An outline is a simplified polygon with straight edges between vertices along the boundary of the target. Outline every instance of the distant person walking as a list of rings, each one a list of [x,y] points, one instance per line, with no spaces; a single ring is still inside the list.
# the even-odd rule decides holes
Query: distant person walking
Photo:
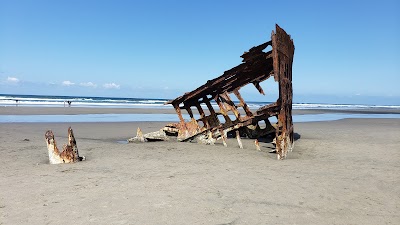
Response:
[[[70,107],[72,102],[68,100],[67,102],[69,107]]]
[[[18,106],[19,99],[18,101],[18,99],[14,100],[16,101],[16,106]]]

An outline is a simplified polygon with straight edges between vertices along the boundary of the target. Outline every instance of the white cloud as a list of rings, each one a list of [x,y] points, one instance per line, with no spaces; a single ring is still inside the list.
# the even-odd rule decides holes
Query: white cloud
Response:
[[[64,86],[71,86],[75,84],[76,83],[74,83],[70,81],[63,81],[62,84]]]
[[[19,81],[19,79],[15,77],[8,77],[7,80],[7,82],[12,83],[18,83]]]
[[[120,87],[120,85],[113,83],[107,83],[103,85],[104,88],[109,89],[119,89]]]
[[[89,87],[93,87],[93,88],[97,87],[97,84],[95,84],[91,82],[88,82],[84,83],[80,83],[80,86]]]

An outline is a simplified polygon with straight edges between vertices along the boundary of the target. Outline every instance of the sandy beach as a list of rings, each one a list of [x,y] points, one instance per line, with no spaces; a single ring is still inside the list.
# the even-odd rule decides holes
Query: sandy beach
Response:
[[[167,122],[91,123],[1,123],[0,136],[0,224],[400,224],[400,119],[347,119],[338,121],[295,123],[296,140],[294,149],[286,160],[278,161],[275,154],[267,153],[274,147],[268,143],[261,143],[261,151],[256,151],[252,140],[243,139],[244,149],[240,149],[234,139],[228,141],[228,148],[220,142],[213,146],[194,143],[162,142],[137,143],[125,144],[125,140],[135,135],[138,126],[145,132],[156,131]],[[85,156],[88,160],[74,164],[50,165],[44,138],[45,130],[52,129],[60,148],[67,140],[67,129],[69,125],[73,127],[80,154]],[[14,107],[10,113],[4,108],[0,110],[1,115],[15,114],[19,115],[49,112],[47,108]],[[63,110],[68,110],[72,113],[115,113],[115,109],[80,109],[75,111],[70,108],[50,108],[52,114],[64,114]],[[118,113],[137,113],[139,109],[117,109]],[[167,110],[162,113],[175,113]]]

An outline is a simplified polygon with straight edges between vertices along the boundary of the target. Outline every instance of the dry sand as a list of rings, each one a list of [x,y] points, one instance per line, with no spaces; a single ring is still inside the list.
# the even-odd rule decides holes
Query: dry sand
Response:
[[[274,154],[268,153],[273,146],[261,142],[262,152],[256,151],[252,140],[243,139],[244,149],[239,149],[235,140],[229,140],[227,149],[220,143],[210,146],[193,143],[161,142],[134,144],[124,144],[119,142],[135,135],[136,128],[140,126],[144,132],[154,131],[166,124],[157,122],[139,123],[0,123],[0,224],[400,224],[400,119],[348,119],[328,122],[295,123],[295,131],[300,137],[295,143],[295,147],[286,160],[278,161]],[[71,164],[49,165],[44,133],[48,128],[54,131],[59,147],[67,141],[67,127],[72,125],[81,155],[86,156],[87,161]]]

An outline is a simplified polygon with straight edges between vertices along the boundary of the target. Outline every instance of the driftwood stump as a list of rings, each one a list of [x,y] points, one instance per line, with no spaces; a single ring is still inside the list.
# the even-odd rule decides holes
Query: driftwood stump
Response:
[[[169,140],[164,130],[161,129],[161,130],[154,132],[143,134],[140,128],[138,127],[136,136],[132,138],[128,139],[128,142],[139,142],[158,141],[165,141]]]
[[[85,160],[85,156],[79,156],[78,148],[74,136],[73,131],[71,127],[69,127],[68,130],[68,144],[67,144],[63,146],[63,150],[61,153],[59,150],[56,144],[56,143],[53,132],[49,130],[45,133],[45,137],[49,156],[49,160],[50,164],[71,163],[75,163],[73,162]]]

